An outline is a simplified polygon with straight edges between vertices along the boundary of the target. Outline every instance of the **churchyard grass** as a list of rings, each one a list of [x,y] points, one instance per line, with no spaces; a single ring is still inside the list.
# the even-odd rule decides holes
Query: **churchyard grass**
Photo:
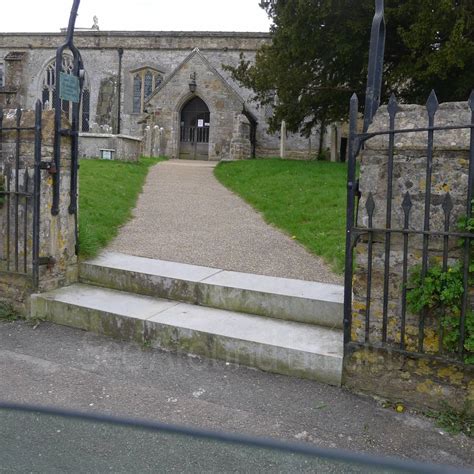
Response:
[[[215,168],[215,175],[220,182],[233,191],[262,213],[266,221],[283,230],[313,253],[317,254],[330,264],[335,272],[342,273],[344,266],[346,196],[346,180],[347,168],[346,164],[315,161],[300,161],[273,159],[221,163]]]
[[[84,159],[80,161],[79,177],[80,181],[79,215],[79,240],[80,256],[84,258],[93,257],[117,235],[118,230],[130,217],[150,167],[163,159],[141,157],[138,163],[89,159]]]

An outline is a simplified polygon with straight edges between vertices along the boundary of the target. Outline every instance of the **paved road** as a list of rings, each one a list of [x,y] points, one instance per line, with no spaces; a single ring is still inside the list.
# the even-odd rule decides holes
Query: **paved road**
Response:
[[[346,449],[460,466],[473,466],[474,442],[463,435],[451,436],[433,426],[430,420],[407,413],[399,414],[381,407],[371,399],[360,397],[340,389],[315,382],[274,375],[223,363],[150,350],[137,345],[116,341],[73,329],[42,323],[36,329],[24,322],[0,323],[0,400],[69,408],[92,412],[142,418],[155,421],[311,443],[321,447]],[[110,444],[105,442],[103,448],[105,452]]]
[[[160,163],[151,169],[131,221],[123,227],[118,237],[108,249],[134,255],[250,273],[331,283],[342,283],[342,277],[334,274],[322,260],[306,251],[302,246],[270,225],[266,224],[260,214],[219,183],[213,175],[214,163],[173,160]]]
[[[37,412],[25,412],[0,410],[0,431],[2,442],[0,454],[0,472],[39,472],[50,473],[59,472],[102,473],[106,472],[121,473],[153,473],[157,472],[200,473],[265,473],[272,474],[285,472],[335,474],[379,472],[358,463],[292,453],[285,451],[258,448],[247,444],[227,443],[213,439],[161,431],[152,431],[140,428],[74,418],[53,416]]]

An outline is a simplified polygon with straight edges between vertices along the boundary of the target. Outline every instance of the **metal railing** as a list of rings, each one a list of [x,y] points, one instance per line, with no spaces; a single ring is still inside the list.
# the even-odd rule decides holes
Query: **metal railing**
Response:
[[[470,146],[468,152],[467,189],[462,198],[457,195],[457,204],[462,199],[464,211],[463,217],[468,221],[473,215],[474,169],[474,90],[468,102],[471,113],[471,122],[464,125],[436,126],[436,116],[439,106],[435,93],[431,93],[426,105],[428,120],[426,127],[397,129],[395,125],[399,107],[393,94],[388,105],[389,129],[370,133],[357,133],[358,100],[356,95],[351,98],[347,223],[345,297],[345,344],[358,341],[352,341],[354,255],[354,245],[363,238],[367,247],[364,316],[364,345],[390,344],[390,348],[413,353],[425,353],[427,310],[426,306],[418,316],[418,334],[416,351],[413,347],[407,348],[407,302],[410,269],[414,269],[415,263],[409,251],[411,243],[418,238],[421,242],[420,281],[425,282],[431,266],[430,257],[434,256],[433,248],[439,240],[442,244],[439,252],[442,271],[449,272],[448,263],[453,257],[460,261],[463,287],[459,319],[459,339],[456,353],[447,353],[443,345],[444,328],[440,322],[437,329],[438,349],[433,355],[464,360],[467,325],[467,316],[470,310],[470,263],[474,234],[468,229],[460,229],[453,219],[453,199],[450,191],[433,194],[434,142],[436,133],[454,130],[470,130]],[[427,133],[423,197],[422,222],[413,222],[414,195],[407,190],[402,196],[395,194],[394,177],[394,166],[396,137],[415,133]],[[365,204],[362,210],[366,218],[364,224],[358,219],[360,195],[356,174],[357,168],[356,159],[361,148],[370,140],[381,136],[388,137],[387,161],[386,166],[386,182],[385,209],[378,209],[372,191],[363,197]],[[374,249],[377,244],[384,246],[380,257],[383,262],[383,295],[381,337],[377,339],[375,328],[377,322],[372,317],[374,277]],[[400,235],[402,244],[402,277],[397,288],[391,288],[395,283],[392,277],[392,238]],[[395,316],[389,308],[390,293],[398,290],[401,300],[400,311],[392,325],[400,328],[400,341],[388,340],[389,319]],[[442,226],[437,228],[432,225],[434,196],[442,210]],[[403,217],[403,226],[397,227],[392,220],[395,202],[401,202],[399,211]],[[385,226],[375,226],[374,217],[377,212],[385,213]],[[462,246],[452,245],[462,238]],[[398,169],[398,178],[402,170]]]
[[[16,109],[14,119],[14,126],[4,127],[5,112],[0,109],[0,215],[3,221],[0,271],[31,277],[34,287],[38,286],[38,273],[41,262],[39,254],[41,166],[42,103],[37,101],[35,109],[35,121],[34,126],[21,126],[23,112],[20,108]],[[23,144],[23,135],[30,135],[34,133],[34,157],[24,157]]]

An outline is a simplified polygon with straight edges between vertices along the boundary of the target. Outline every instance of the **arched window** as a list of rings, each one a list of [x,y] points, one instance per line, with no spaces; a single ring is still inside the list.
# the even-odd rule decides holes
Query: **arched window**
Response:
[[[44,110],[50,110],[54,108],[54,106],[56,95],[56,86],[57,82],[56,73],[56,61],[52,60],[47,66],[43,74],[41,98]],[[89,131],[90,117],[90,90],[86,74],[83,88],[80,112],[80,127],[81,131],[85,132]],[[62,71],[66,73],[72,73],[73,67],[73,57],[64,54],[62,62]],[[67,115],[70,121],[72,119],[72,103],[67,101],[61,100],[61,108]]]
[[[159,71],[152,68],[142,68],[137,70],[132,71],[133,77],[133,113],[143,113],[145,103],[152,94],[155,89],[160,85],[163,79],[163,74]]]

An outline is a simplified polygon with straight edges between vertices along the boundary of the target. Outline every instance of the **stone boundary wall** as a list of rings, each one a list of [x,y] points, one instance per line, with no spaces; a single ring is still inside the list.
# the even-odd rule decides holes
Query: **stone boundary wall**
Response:
[[[353,279],[352,332],[351,337],[355,344],[349,347],[345,363],[345,385],[355,390],[379,395],[397,401],[406,401],[417,406],[438,408],[441,400],[459,408],[467,400],[474,401],[474,366],[449,361],[448,355],[436,359],[439,343],[439,322],[437,317],[427,315],[425,327],[424,349],[432,358],[401,353],[396,351],[400,346],[403,278],[403,235],[392,234],[390,257],[387,342],[381,349],[368,349],[365,345],[365,317],[367,305],[368,237],[363,235],[355,247],[355,269]],[[470,129],[435,131],[430,222],[432,231],[443,231],[445,223],[443,204],[449,191],[453,206],[450,218],[450,231],[456,232],[459,220],[466,214],[470,137]],[[409,225],[410,230],[423,230],[425,198],[427,151],[428,138],[426,132],[395,134],[393,177],[392,229],[404,229],[404,214],[401,203],[408,191],[412,201]],[[360,160],[360,198],[357,227],[368,227],[367,198],[371,192],[375,203],[373,228],[385,229],[387,189],[388,135],[379,135],[367,141]],[[370,307],[370,345],[382,346],[383,297],[385,256],[385,233],[374,233],[373,240],[372,277]],[[471,112],[466,102],[441,104],[435,118],[435,126],[468,126],[471,122]],[[396,117],[395,129],[409,129],[428,126],[426,107],[402,104]],[[406,350],[415,354],[418,350],[419,316],[408,312],[406,318]],[[408,261],[408,276],[422,261],[423,238],[419,235],[409,236]],[[430,266],[442,262],[444,238],[432,236],[429,247]],[[389,117],[386,107],[381,107],[368,133],[389,130]],[[449,266],[460,259],[459,239],[452,237],[449,241]]]
[[[464,410],[467,401],[471,403],[471,409],[474,409],[474,367],[470,368],[463,365],[425,357],[408,356],[395,351],[383,349],[361,347],[352,349],[345,355],[344,364],[343,385],[351,390],[368,395],[376,395],[394,403],[401,402],[420,409],[430,408],[435,410],[444,409],[443,402],[458,410]]]
[[[59,215],[51,216],[52,198],[52,176],[46,171],[41,171],[41,193],[39,257],[52,257],[53,266],[39,266],[39,289],[34,289],[31,277],[7,272],[4,263],[0,262],[0,301],[8,301],[24,314],[28,312],[30,294],[35,291],[49,291],[76,282],[78,278],[74,216],[69,213],[68,209],[70,202],[70,137],[63,137],[61,152],[61,178]],[[32,186],[34,159],[34,131],[21,131],[20,180],[24,179],[27,168]],[[42,147],[42,161],[51,161],[53,157],[54,129],[54,111],[43,111]],[[2,175],[5,166],[14,162],[16,133],[4,131],[2,135],[2,150],[0,154],[0,175]],[[0,207],[0,249],[5,257],[6,238],[6,204]],[[32,230],[32,201],[28,207],[28,227],[27,231],[28,261],[28,270],[31,274]],[[35,119],[34,111],[24,109],[20,127],[33,127]],[[15,110],[5,111],[6,117],[2,123],[5,128],[15,125]],[[24,235],[20,233],[20,247],[23,251]],[[10,239],[14,237],[11,232]]]
[[[137,162],[142,152],[142,139],[125,135],[102,134],[92,133],[79,133],[79,158],[101,158],[101,150],[114,150],[112,159],[119,161],[130,161]]]

